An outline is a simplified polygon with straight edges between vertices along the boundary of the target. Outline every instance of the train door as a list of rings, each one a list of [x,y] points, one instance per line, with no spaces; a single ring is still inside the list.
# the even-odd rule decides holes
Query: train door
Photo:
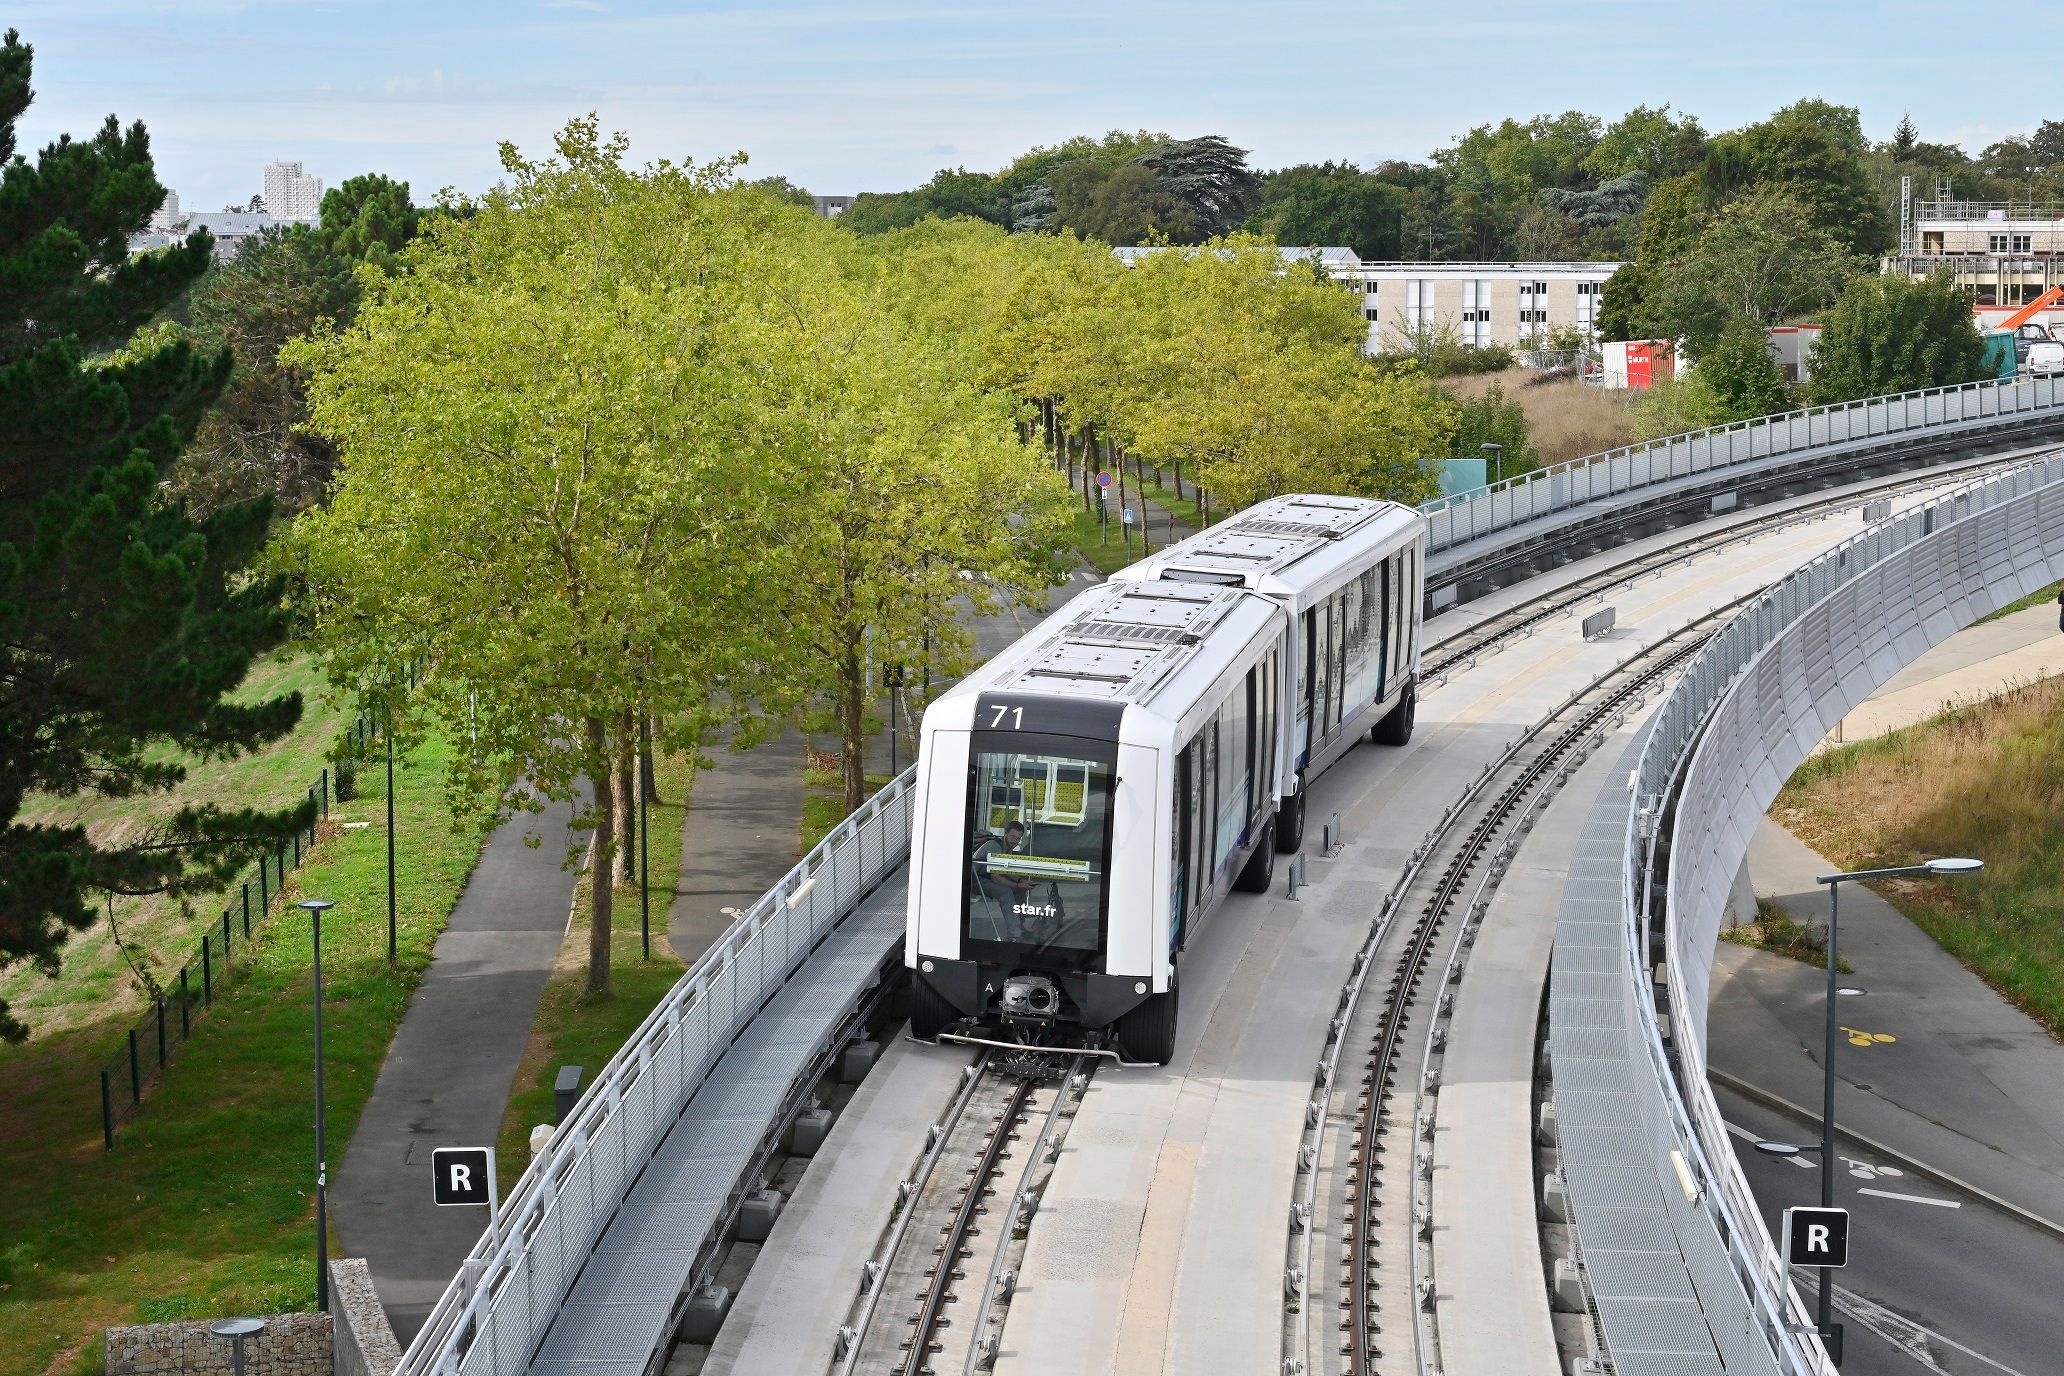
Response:
[[[1300,642],[1298,649],[1298,677],[1294,704],[1295,722],[1293,741],[1295,748],[1295,763],[1305,757],[1311,749],[1316,732],[1314,702],[1316,667],[1314,650],[1317,616],[1315,608],[1307,608],[1302,614]]]
[[[1316,669],[1313,679],[1313,698],[1309,738],[1310,748],[1315,749],[1328,735],[1334,720],[1331,714],[1334,697],[1332,689],[1332,610],[1329,604],[1314,609],[1308,615],[1314,618],[1315,635],[1308,637]]]
[[[1376,573],[1380,618],[1377,640],[1378,652],[1376,656],[1377,670],[1374,700],[1380,702],[1388,690],[1392,677],[1392,666],[1389,651],[1395,619],[1392,608],[1395,581],[1390,561],[1386,560],[1379,565]]]
[[[1189,902],[1188,890],[1191,820],[1191,781],[1194,763],[1194,745],[1181,751],[1177,757],[1173,798],[1171,837],[1171,876],[1169,934],[1169,950],[1172,954],[1182,949],[1185,940]]]

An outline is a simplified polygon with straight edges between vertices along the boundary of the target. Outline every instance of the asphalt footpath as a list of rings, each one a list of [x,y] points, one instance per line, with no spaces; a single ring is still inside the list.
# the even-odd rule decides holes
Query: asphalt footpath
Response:
[[[1871,890],[1855,884],[1843,886],[1838,951],[1854,970],[1839,977],[1841,986],[1864,991],[1838,999],[1836,1120],[1842,1132],[1938,1172],[1947,1180],[2037,1217],[2064,1236],[2064,1048]],[[1722,942],[1718,949],[1708,1020],[1709,1056],[1715,1082],[1780,1106],[1796,1106],[1817,1121],[1822,1096],[1825,969]],[[1826,923],[1827,896],[1814,879],[1839,869],[1766,818],[1749,848],[1748,866],[1757,895],[1773,899],[1801,922]]]
[[[704,751],[712,765],[696,772],[682,826],[679,875],[666,919],[666,940],[679,960],[691,965],[726,930],[738,911],[750,906],[794,865],[799,856],[804,794],[802,738],[793,731],[781,731],[752,749],[739,751],[722,742]]]
[[[2048,602],[1964,629],[1909,664],[1848,715],[1819,749],[1873,737],[1934,715],[1950,707],[1991,698],[2017,686],[2064,673],[2064,634],[2059,634],[2057,605]]]
[[[493,1146],[543,987],[565,936],[577,872],[564,861],[579,837],[571,830],[572,805],[556,802],[540,813],[521,812],[494,828],[433,952],[433,961],[409,1004],[362,1116],[337,1169],[327,1197],[345,1255],[365,1258],[377,1293],[400,1342],[410,1342],[487,1223],[485,1208],[437,1208],[432,1203],[431,1151],[440,1146]]]

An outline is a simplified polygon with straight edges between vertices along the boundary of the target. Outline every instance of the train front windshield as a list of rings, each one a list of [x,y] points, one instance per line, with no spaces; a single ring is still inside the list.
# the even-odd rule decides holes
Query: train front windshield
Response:
[[[1014,736],[1006,749],[989,750],[977,745],[971,756],[967,843],[968,869],[964,932],[975,958],[1011,960],[1028,951],[1040,952],[1044,966],[1090,970],[1100,949],[1110,848],[1112,760],[1089,757],[1091,742],[1058,737],[1035,740]]]

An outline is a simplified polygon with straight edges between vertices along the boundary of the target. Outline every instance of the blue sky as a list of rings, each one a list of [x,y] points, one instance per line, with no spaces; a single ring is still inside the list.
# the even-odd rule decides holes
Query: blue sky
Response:
[[[666,4],[637,0],[10,0],[7,18],[36,49],[36,102],[23,121],[22,146],[33,149],[58,132],[87,133],[110,111],[150,127],[160,175],[190,209],[213,209],[256,193],[265,161],[297,158],[329,185],[366,170],[408,179],[421,202],[445,184],[475,192],[493,183],[502,139],[539,153],[566,118],[592,110],[631,138],[635,157],[709,158],[746,150],[752,175],[780,173],[822,194],[907,188],[946,164],[993,170],[1030,145],[1120,127],[1228,135],[1264,167],[1303,161],[1420,158],[1474,124],[1574,107],[1610,118],[1633,105],[1669,103],[1722,130],[1808,95],[1859,106],[1873,138],[1910,112],[1926,137],[1977,147],[2063,113],[2043,66],[2016,69],[2016,55],[2057,53],[2064,19],[2046,5],[1945,22],[1943,5],[1589,0],[1587,4],[1197,3],[808,3]]]

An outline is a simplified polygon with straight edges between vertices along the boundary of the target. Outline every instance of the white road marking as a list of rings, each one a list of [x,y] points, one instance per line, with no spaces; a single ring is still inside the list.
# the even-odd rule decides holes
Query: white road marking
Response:
[[[1835,1305],[1878,1335],[1907,1353],[1934,1372],[1948,1374],[1927,1349],[1927,1343],[1939,1344],[1963,1354],[2007,1376],[2023,1376],[2020,1372],[1968,1346],[1895,1313],[1853,1291],[1836,1284],[1834,1291]],[[1812,1275],[1806,1268],[1793,1268],[1795,1279],[1806,1280]]]
[[[1888,1191],[1867,1187],[1861,1187],[1856,1190],[1858,1194],[1953,1209],[1962,1207],[1959,1201],[1918,1196]]]
[[[1723,1119],[1723,1123],[1727,1131],[1737,1137],[1752,1144],[1766,1139]],[[1805,1169],[1816,1169],[1815,1162],[1807,1160],[1804,1154],[1778,1158]]]

